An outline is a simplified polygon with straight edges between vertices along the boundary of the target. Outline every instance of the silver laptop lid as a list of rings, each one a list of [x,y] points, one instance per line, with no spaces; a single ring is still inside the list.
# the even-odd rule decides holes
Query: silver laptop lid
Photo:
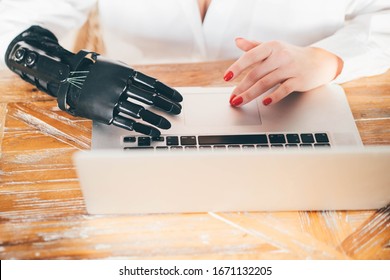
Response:
[[[141,151],[136,152],[106,151],[79,152],[74,156],[88,212],[95,214],[188,212],[229,211],[262,211],[367,209],[380,208],[390,203],[390,147],[371,147],[369,148],[344,148],[283,151],[279,150],[248,152],[231,152],[201,151],[185,153],[181,152]]]

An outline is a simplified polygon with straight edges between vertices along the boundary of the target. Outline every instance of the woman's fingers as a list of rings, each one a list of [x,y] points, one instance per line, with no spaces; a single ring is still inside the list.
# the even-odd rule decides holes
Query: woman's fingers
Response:
[[[266,75],[255,83],[249,88],[245,91],[237,95],[231,96],[230,101],[231,105],[237,107],[245,104],[251,101],[278,84],[286,80],[285,73],[278,69]]]
[[[224,80],[227,81],[231,80],[240,75],[242,71],[243,71],[250,66],[258,62],[262,61],[272,54],[272,52],[270,47],[266,44],[261,44],[251,49],[245,53],[227,69],[224,75]]]
[[[237,46],[246,52],[234,63],[225,71],[225,81],[233,79],[241,74],[248,66],[253,66],[246,77],[239,83],[231,95],[230,102],[233,106],[239,106],[244,105],[278,84],[281,83],[278,87],[263,100],[263,104],[267,105],[276,103],[294,91],[307,91],[327,83],[333,79],[340,73],[343,67],[343,61],[336,55],[323,49],[308,47],[302,47],[291,45],[277,41],[267,42],[256,45],[257,43],[239,37],[236,41]]]
[[[261,95],[259,92],[263,91],[266,87],[268,90],[275,86],[276,84],[281,83],[274,91],[262,100],[262,103],[266,106],[271,104],[275,104],[280,101],[291,93],[294,92],[298,85],[297,83],[297,79],[293,78],[287,79],[286,81],[282,82],[275,77],[273,77],[268,80],[263,80],[258,81],[255,85],[245,92],[241,94],[230,99],[231,105],[237,107],[245,104],[251,101]]]
[[[246,52],[247,51],[248,51],[261,44],[259,43],[261,42],[251,41],[244,38],[239,37],[235,39],[235,44],[236,42],[237,47]]]
[[[246,76],[237,86],[232,93],[232,96],[237,95],[247,90],[251,87],[257,82],[265,76],[278,68],[278,64],[277,60],[274,60],[270,58],[269,58],[256,65],[256,67],[249,72]],[[264,92],[259,92],[259,94],[263,93]]]
[[[263,103],[264,105],[268,105],[272,103],[274,104],[280,101],[291,93],[295,91],[299,85],[298,80],[299,79],[293,78],[290,79],[288,79],[282,83],[270,94],[264,99],[263,98]]]

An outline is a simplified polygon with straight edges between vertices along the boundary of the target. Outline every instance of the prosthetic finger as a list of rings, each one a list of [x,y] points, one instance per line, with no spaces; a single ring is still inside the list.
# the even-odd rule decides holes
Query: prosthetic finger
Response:
[[[177,102],[181,102],[183,99],[182,95],[179,92],[172,88],[149,76],[137,71],[136,70],[133,76],[135,81],[138,81],[142,83],[147,85],[153,89],[155,89],[155,92],[164,96],[172,100]]]
[[[128,87],[126,92],[129,97],[149,105],[152,105],[172,114],[180,114],[181,110],[181,106],[179,104],[172,101],[163,96],[162,96],[157,93],[150,91],[147,90],[143,88],[138,87],[133,83],[129,83]]]
[[[113,120],[112,124],[121,128],[132,131],[133,130],[140,133],[151,136],[152,137],[157,137],[161,134],[159,130],[153,127],[139,123],[129,118],[126,118],[119,115],[117,115]]]
[[[117,107],[118,111],[138,119],[142,118],[141,119],[151,124],[163,129],[169,129],[171,126],[170,122],[166,119],[165,118],[150,111],[141,106],[125,100],[123,100],[118,103]]]

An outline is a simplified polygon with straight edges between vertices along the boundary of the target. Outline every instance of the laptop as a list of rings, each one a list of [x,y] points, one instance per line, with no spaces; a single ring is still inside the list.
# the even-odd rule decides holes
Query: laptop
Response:
[[[153,139],[112,126],[97,123],[93,123],[92,140],[92,149],[122,149],[126,150],[139,149],[190,149],[194,147],[204,149],[233,149],[238,147],[246,149],[253,145],[257,148],[279,148],[283,147],[292,148],[297,146],[304,148],[329,145],[333,147],[342,146],[361,146],[362,143],[345,95],[343,89],[337,85],[328,85],[306,93],[293,93],[279,103],[269,106],[264,106],[259,98],[239,108],[231,107],[228,101],[233,88],[229,87],[216,88],[210,87],[206,88],[198,87],[176,88],[184,97],[182,104],[183,108],[181,115],[173,116],[161,111],[157,112],[170,120],[172,127],[164,132],[161,138]]]
[[[328,85],[306,93],[294,93],[278,104],[266,107],[258,99],[240,108],[232,108],[228,102],[232,88],[206,88],[196,87],[176,88],[184,97],[182,113],[176,117],[159,112],[172,122],[172,128],[162,133],[161,137],[151,138],[115,127],[94,123],[92,135],[92,150],[76,153],[74,158],[88,212],[94,214],[182,213],[220,211],[278,211],[356,209],[377,209],[390,203],[390,150],[386,148],[363,148],[362,143],[345,95],[341,87],[334,85]]]

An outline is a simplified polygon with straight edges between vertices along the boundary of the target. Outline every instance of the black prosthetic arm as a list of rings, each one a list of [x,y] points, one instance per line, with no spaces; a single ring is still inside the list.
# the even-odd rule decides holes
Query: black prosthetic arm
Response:
[[[83,117],[110,125],[111,124],[129,130],[133,130],[151,136],[160,136],[158,128],[169,129],[171,125],[167,119],[147,109],[141,105],[152,106],[172,114],[180,114],[182,97],[180,93],[157,80],[142,73],[136,71],[123,63],[105,58],[96,53],[82,50],[75,55],[59,45],[56,37],[49,31],[38,26],[32,26],[14,39],[8,47],[5,58],[8,67],[26,81],[35,85],[39,89],[57,98],[58,104],[61,109],[75,116]],[[146,124],[134,120],[134,118],[143,120]]]

